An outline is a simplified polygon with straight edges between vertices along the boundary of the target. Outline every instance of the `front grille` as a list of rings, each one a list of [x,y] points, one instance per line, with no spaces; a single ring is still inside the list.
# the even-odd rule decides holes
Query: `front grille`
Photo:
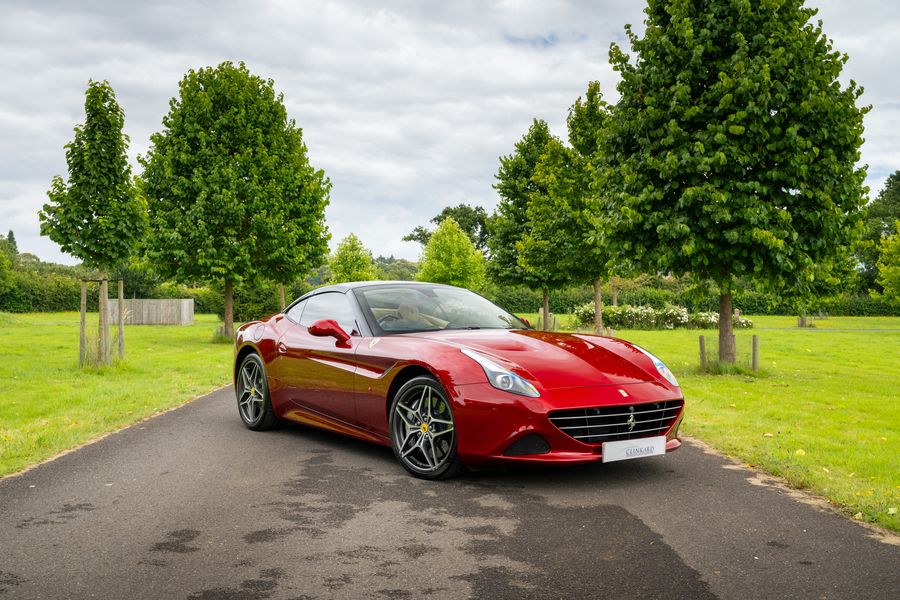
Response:
[[[590,444],[611,441],[635,439],[662,435],[673,425],[683,406],[683,399],[633,405],[622,405],[554,411],[549,414],[549,418],[554,425],[568,435],[581,442]]]

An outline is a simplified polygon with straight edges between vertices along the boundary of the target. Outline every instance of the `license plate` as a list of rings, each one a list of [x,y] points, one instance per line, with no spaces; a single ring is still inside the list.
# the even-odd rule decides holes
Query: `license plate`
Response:
[[[608,442],[602,443],[602,461],[603,463],[665,454],[666,436],[658,436],[647,438]]]

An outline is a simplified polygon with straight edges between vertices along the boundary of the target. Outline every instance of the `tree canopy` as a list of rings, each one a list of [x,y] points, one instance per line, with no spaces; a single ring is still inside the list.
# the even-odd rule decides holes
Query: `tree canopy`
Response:
[[[625,28],[636,57],[634,61],[614,43],[610,51],[611,64],[621,75],[619,100],[603,145],[604,167],[599,184],[605,217],[598,231],[620,258],[643,270],[688,273],[712,282],[720,291],[720,360],[734,361],[730,312],[735,277],[744,277],[796,295],[809,290],[818,264],[833,262],[860,230],[865,170],[857,167],[866,108],[855,105],[862,91],[853,81],[845,85],[839,78],[847,57],[835,50],[819,25],[810,21],[817,11],[804,6],[802,0],[777,0],[770,2],[675,2],[649,0],[643,37]]]
[[[451,216],[441,222],[425,246],[419,265],[417,280],[450,285],[472,289],[478,289],[484,284],[485,264],[484,255],[477,249],[471,239]]]
[[[151,137],[151,149],[144,159],[143,189],[148,199],[151,227],[147,252],[162,275],[184,281],[203,281],[226,284],[226,335],[232,336],[231,286],[264,278],[287,282],[319,263],[327,248],[328,233],[323,219],[330,185],[323,172],[310,166],[300,128],[288,117],[282,96],[274,91],[274,82],[251,74],[244,64],[223,63],[218,66],[189,71],[179,83],[179,96],[171,100],[169,113],[163,119],[164,129]]]
[[[400,258],[396,258],[392,255],[388,257],[378,256],[375,260],[375,265],[377,270],[378,278],[385,280],[414,280],[418,269],[416,263]]]
[[[527,233],[528,223],[527,209],[530,201],[534,200],[535,195],[546,194],[546,188],[533,179],[537,166],[553,137],[546,122],[535,118],[527,133],[516,143],[513,154],[500,157],[500,165],[494,186],[500,197],[496,211],[487,222],[490,260],[487,269],[488,276],[497,283],[503,285],[525,285],[534,289],[543,289],[540,281],[536,281],[520,263],[517,245]]]
[[[484,208],[480,206],[472,206],[463,203],[455,206],[447,206],[437,215],[431,219],[431,224],[440,225],[446,218],[453,218],[462,230],[467,234],[478,249],[484,251],[487,247],[487,214]],[[433,232],[425,227],[417,226],[414,230],[402,238],[405,241],[415,241],[425,246]]]
[[[877,264],[879,273],[878,282],[882,287],[884,297],[892,303],[900,305],[900,220],[895,220],[894,225],[894,233],[882,240],[880,244],[880,256]]]
[[[896,222],[900,219],[900,171],[895,171],[888,178],[884,186],[874,200],[866,206],[865,230],[856,253],[857,258],[860,264],[861,276],[863,290],[880,287],[877,281],[878,273],[877,265],[880,255],[882,241],[887,237],[897,232]]]
[[[6,237],[6,241],[14,255],[18,255],[18,248],[16,239],[13,230],[10,229]]]
[[[331,272],[328,283],[337,283],[372,280],[377,278],[377,272],[371,253],[357,236],[351,233],[341,241],[335,252],[327,262]]]
[[[86,265],[108,271],[124,263],[135,252],[145,233],[146,209],[144,201],[136,194],[127,157],[128,137],[123,133],[124,113],[116,99],[114,91],[107,81],[90,81],[85,94],[85,122],[74,129],[74,140],[65,146],[69,178],[54,177],[48,195],[50,201],[39,213],[41,232],[59,245],[64,252],[82,260]]]

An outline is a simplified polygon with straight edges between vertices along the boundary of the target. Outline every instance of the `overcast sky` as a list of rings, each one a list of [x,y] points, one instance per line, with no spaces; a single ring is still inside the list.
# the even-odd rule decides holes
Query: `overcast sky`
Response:
[[[49,239],[40,237],[38,215],[53,176],[67,174],[63,146],[73,138],[72,127],[84,119],[84,92],[88,79],[109,79],[125,112],[132,161],[147,150],[149,135],[158,129],[180,79],[187,69],[243,60],[254,74],[273,79],[291,115],[303,129],[312,163],[326,172],[334,186],[326,215],[333,246],[348,233],[355,232],[374,253],[416,259],[421,248],[400,238],[448,205],[463,202],[493,208],[498,200],[492,186],[500,155],[509,153],[535,116],[547,120],[556,134],[565,136],[565,111],[593,79],[600,81],[607,100],[615,100],[616,75],[607,64],[609,43],[623,40],[623,25],[642,23],[644,2],[637,0],[422,1],[368,2],[364,0],[235,2],[165,2],[0,0],[0,133],[0,234],[13,229],[21,252],[33,252],[44,260],[74,263]],[[844,72],[867,89],[862,101],[875,106],[866,119],[866,142],[862,149],[873,197],[889,174],[900,167],[900,82],[895,64],[900,53],[900,3],[890,0],[816,0],[825,31],[850,58]]]

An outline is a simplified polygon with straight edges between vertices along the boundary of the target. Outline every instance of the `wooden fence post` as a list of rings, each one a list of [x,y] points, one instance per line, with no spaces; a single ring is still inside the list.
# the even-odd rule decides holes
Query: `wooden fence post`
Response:
[[[707,359],[705,342],[705,338],[704,334],[699,336],[700,360],[701,367],[704,371],[707,366]]]
[[[79,358],[79,363],[80,369],[84,367],[86,360],[86,316],[87,294],[87,282],[82,279],[81,284],[80,311],[80,323]]]
[[[108,279],[100,279],[99,301],[98,350],[98,363],[102,365],[109,365],[109,345],[108,318]]]
[[[125,310],[124,295],[124,281],[121,277],[118,281],[118,330],[119,334],[118,345],[118,352],[120,361],[124,359],[125,345],[125,333],[124,328],[125,322],[125,318],[124,314]]]
[[[759,359],[759,336],[754,334],[752,337],[752,371],[758,371]]]

